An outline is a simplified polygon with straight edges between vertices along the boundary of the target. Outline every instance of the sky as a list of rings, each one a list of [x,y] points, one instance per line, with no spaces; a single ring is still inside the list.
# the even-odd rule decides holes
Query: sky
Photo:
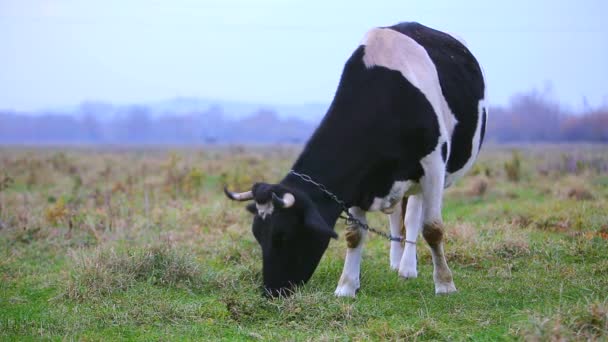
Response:
[[[514,93],[538,89],[548,93],[562,104],[572,107],[608,105],[608,26],[605,22],[608,5],[606,0],[466,1],[439,0],[435,1],[261,0],[180,0],[164,1],[142,0],[0,0],[0,108],[24,111],[74,106],[84,101],[101,101],[119,104],[144,103],[179,97],[195,97],[272,104],[330,103],[344,63],[369,29],[376,26],[387,26],[402,21],[415,21],[457,35],[465,40],[485,71],[489,102],[496,105],[507,104]]]

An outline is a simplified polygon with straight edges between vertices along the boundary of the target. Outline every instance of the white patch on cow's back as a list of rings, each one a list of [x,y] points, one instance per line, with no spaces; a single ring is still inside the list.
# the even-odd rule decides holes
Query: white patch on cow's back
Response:
[[[469,158],[462,168],[458,170],[453,173],[449,173],[446,175],[445,186],[446,188],[453,184],[453,182],[463,176],[472,166],[477,158],[478,154],[480,150],[481,128],[483,120],[484,110],[486,114],[486,129],[487,127],[487,111],[485,99],[481,99],[478,104],[478,115],[477,124],[473,138],[470,154]]]
[[[386,196],[381,198],[375,197],[373,202],[368,211],[382,211],[385,213],[392,213],[396,205],[402,200],[404,196],[414,194],[420,192],[420,187],[418,183],[410,180],[405,181],[398,181],[394,182],[389,192]]]
[[[264,219],[268,216],[269,216],[273,213],[274,207],[272,201],[270,201],[266,203],[257,203],[256,201],[256,207],[258,211],[258,215],[263,219]]]
[[[376,28],[369,31],[364,38],[362,43],[365,47],[365,53],[363,57],[364,64],[369,68],[379,66],[398,71],[414,86],[418,88],[425,96],[431,105],[437,117],[442,139],[439,143],[445,141],[449,144],[449,137],[451,137],[457,121],[450,109],[442,92],[436,67],[424,47],[411,38],[394,30],[385,28]]]

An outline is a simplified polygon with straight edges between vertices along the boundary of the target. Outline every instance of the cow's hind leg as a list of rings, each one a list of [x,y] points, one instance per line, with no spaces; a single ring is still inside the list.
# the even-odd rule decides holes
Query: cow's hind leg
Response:
[[[347,296],[348,297],[354,297],[360,286],[360,270],[363,246],[367,231],[359,228],[359,233],[361,234],[361,238],[357,246],[353,248],[348,248],[347,251],[343,271],[339,283],[335,291],[335,295],[341,297]],[[359,208],[353,207],[349,211],[354,217],[367,224],[365,212]]]
[[[407,197],[401,201],[397,204],[395,209],[389,216],[389,220],[391,236],[400,238],[404,236],[404,219],[405,211],[407,203]],[[390,241],[390,269],[398,271],[403,252],[403,246],[401,242],[397,241]]]
[[[441,208],[445,176],[445,164],[437,150],[421,160],[424,171],[424,175],[421,179],[423,202],[423,235],[431,250],[434,269],[433,274],[436,294],[444,294],[455,292],[456,288],[453,282],[452,273],[447,264],[444,253],[443,244],[444,227],[441,214]]]
[[[417,277],[417,267],[416,244],[417,239],[422,227],[423,201],[422,194],[413,195],[408,197],[407,207],[404,222],[406,230],[405,239],[405,247],[399,268],[399,275],[404,278],[408,279]]]

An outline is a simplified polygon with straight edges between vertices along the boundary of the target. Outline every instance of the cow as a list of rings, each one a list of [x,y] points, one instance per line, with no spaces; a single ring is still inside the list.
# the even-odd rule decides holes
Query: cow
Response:
[[[334,226],[346,206],[356,221],[366,224],[366,211],[382,211],[389,214],[390,231],[393,237],[400,237],[403,221],[405,225],[405,245],[395,238],[390,244],[390,266],[403,278],[417,278],[416,241],[420,231],[430,247],[434,269],[433,276],[436,294],[448,294],[456,291],[451,271],[447,265],[443,245],[444,227],[441,211],[443,191],[470,168],[476,159],[483,142],[487,115],[483,72],[476,59],[462,41],[448,34],[414,22],[406,22],[387,27],[379,27],[369,30],[345,64],[334,98],[326,114],[298,157],[291,170],[278,184],[255,183],[249,191],[240,193],[223,190],[230,199],[240,201],[254,200],[246,208],[254,214],[252,232],[262,249],[264,293],[271,297],[291,294],[296,286],[306,283],[311,277],[332,238],[337,238]],[[354,297],[360,286],[360,269],[366,230],[358,229],[362,242],[347,248],[344,267],[334,295]]]

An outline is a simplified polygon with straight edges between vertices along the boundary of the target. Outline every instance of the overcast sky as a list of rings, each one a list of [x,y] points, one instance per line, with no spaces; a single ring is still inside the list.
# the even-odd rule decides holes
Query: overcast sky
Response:
[[[608,0],[598,0],[426,1],[390,1],[308,0],[302,1],[254,0],[177,0],[167,1],[133,0],[74,1],[64,0],[0,0],[0,108],[24,110],[72,106],[86,100],[98,100],[123,104],[156,101],[180,96],[212,98],[273,104],[327,103],[331,101],[344,63],[370,27],[390,25],[400,21],[414,21],[459,35],[464,39],[485,70],[491,103],[504,105],[515,92],[551,87],[556,99],[574,108],[580,108],[585,96],[590,106],[608,104]]]

